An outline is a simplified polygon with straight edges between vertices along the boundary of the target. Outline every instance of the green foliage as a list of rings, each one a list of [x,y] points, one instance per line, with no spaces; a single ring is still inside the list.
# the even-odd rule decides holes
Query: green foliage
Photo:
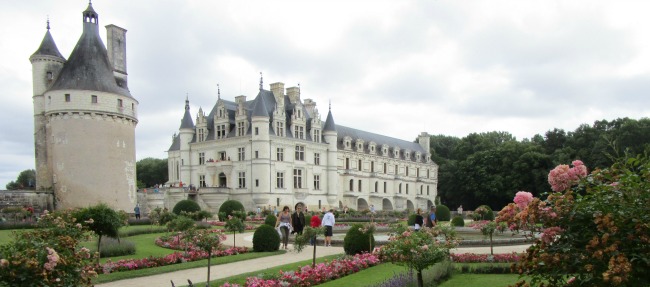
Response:
[[[449,221],[450,219],[450,212],[449,208],[445,205],[444,205],[441,204],[436,206],[436,217],[438,220],[439,221]]]
[[[172,210],[173,214],[180,215],[182,211],[189,213],[196,212],[201,210],[200,206],[193,200],[186,199],[180,201],[176,204]]]
[[[126,255],[132,255],[136,253],[135,243],[123,239],[119,240],[111,238],[107,238],[101,242],[100,253],[100,257],[104,258],[109,257],[121,256]]]
[[[168,172],[167,159],[145,158],[136,162],[136,175],[138,182],[142,183],[143,187],[152,187],[157,184],[161,184],[168,181]],[[140,184],[138,187],[140,188]]]
[[[348,231],[344,239],[344,250],[346,254],[351,255],[358,254],[364,252],[371,252],[375,245],[375,242],[373,232],[365,232],[363,231],[366,226],[359,224],[353,224]]]
[[[271,214],[270,214],[266,216],[264,223],[266,225],[268,225],[272,227],[276,227],[275,226],[277,219],[277,217],[275,215]]]
[[[456,216],[452,218],[451,223],[454,226],[460,227],[464,227],[464,220],[462,216]]]
[[[107,205],[103,203],[98,204],[98,205],[85,208],[79,210],[74,213],[75,218],[98,236],[105,236],[115,238],[118,236],[118,231],[120,227],[124,226],[123,218],[115,211]]]
[[[219,220],[222,221],[226,221],[229,215],[230,216],[236,216],[240,218],[241,220],[245,220],[245,211],[244,207],[242,203],[236,200],[227,200],[220,206],[218,214],[219,216]]]
[[[245,224],[244,223],[240,218],[235,216],[232,216],[228,218],[224,227],[225,230],[233,233],[233,247],[236,247],[235,238],[235,233],[237,232],[241,233],[244,232],[245,228]]]
[[[477,221],[482,220],[486,220],[491,221],[495,219],[494,213],[491,208],[487,205],[482,205],[478,207],[477,208],[473,214],[473,219]]]
[[[167,226],[168,230],[173,231],[177,231],[183,232],[181,231],[186,231],[194,227],[196,223],[193,219],[183,216],[179,216],[167,223]]]
[[[263,224],[258,227],[255,231],[253,237],[253,250],[257,252],[264,252],[277,251],[280,246],[280,237],[278,233],[275,228],[267,224]]]
[[[70,210],[44,215],[39,222],[39,228],[34,230],[14,233],[12,241],[0,245],[0,280],[0,286],[51,286],[55,287],[74,286],[92,286],[91,278],[96,274],[92,271],[91,262],[93,258],[88,249],[79,247],[79,242],[89,240],[88,230],[77,222]]]
[[[33,169],[29,169],[21,172],[18,176],[16,180],[17,181],[12,181],[5,185],[7,190],[30,189],[34,189],[36,184],[35,177],[35,170]]]
[[[199,210],[201,211],[189,212],[181,211],[181,214],[179,215],[191,218],[196,221],[202,221],[203,219],[210,218],[214,215],[208,211],[204,210]]]
[[[407,220],[407,225],[410,226],[414,226],[415,222],[415,221],[417,214],[413,213],[414,214],[409,214],[409,216]]]

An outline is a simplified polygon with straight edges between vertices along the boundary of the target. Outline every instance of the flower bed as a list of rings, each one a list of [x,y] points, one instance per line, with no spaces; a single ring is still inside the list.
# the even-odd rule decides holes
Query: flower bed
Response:
[[[196,261],[208,258],[208,253],[203,251],[188,251],[186,252],[177,252],[161,257],[155,257],[151,256],[147,258],[137,259],[132,259],[120,260],[116,262],[112,262],[110,259],[105,263],[96,268],[97,272],[100,273],[106,274],[123,271],[135,270],[163,266],[180,263]],[[235,247],[222,250],[214,250],[212,253],[212,257],[220,257],[247,253],[249,250],[245,247]]]
[[[500,263],[514,263],[519,261],[521,254],[515,253],[514,252],[509,254],[495,254],[491,256],[490,254],[476,254],[472,253],[456,254],[451,254],[451,260],[456,263],[493,263],[491,262]]]
[[[207,222],[209,225],[214,226],[224,227],[226,224],[226,222],[224,221],[211,221]],[[256,228],[256,226],[248,224],[245,225],[245,230],[255,230]]]
[[[368,253],[362,253],[350,258],[340,259],[318,264],[313,269],[310,265],[304,266],[295,271],[280,271],[278,279],[263,279],[255,277],[248,277],[244,286],[249,287],[269,287],[292,286],[311,286],[319,284],[346,276],[381,263],[377,255]],[[221,287],[242,287],[242,285],[226,283]]]
[[[181,232],[177,233],[179,234],[162,236],[155,240],[155,244],[160,247],[172,249],[176,250],[193,251],[198,251],[202,250],[190,242],[184,240],[185,234]],[[223,230],[218,229],[214,229],[209,232],[218,233],[220,241],[226,241],[226,236]]]

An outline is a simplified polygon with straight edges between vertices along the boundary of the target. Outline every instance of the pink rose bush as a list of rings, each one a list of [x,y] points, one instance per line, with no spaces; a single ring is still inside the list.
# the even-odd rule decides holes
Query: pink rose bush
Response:
[[[490,260],[490,255],[486,254],[476,254],[472,253],[454,254],[452,253],[450,256],[451,260],[456,263],[486,263],[490,262],[505,263],[511,263],[518,262],[522,254],[514,253],[515,252],[508,254],[494,254]]]
[[[552,190],[556,192],[561,192],[566,190],[579,182],[579,180],[587,176],[587,169],[581,160],[576,160],[572,162],[573,167],[571,168],[567,165],[558,165],[555,169],[551,170],[548,176],[548,181],[551,186]]]
[[[248,277],[244,286],[247,287],[271,287],[294,286],[312,286],[343,277],[360,271],[376,265],[380,263],[379,257],[375,254],[365,253],[355,255],[355,256],[317,264],[313,267],[310,265],[303,266],[294,271],[281,271],[277,279],[263,279],[255,277]],[[238,284],[225,283],[221,287],[243,287]]]
[[[161,236],[155,240],[155,244],[160,247],[172,249],[177,250],[198,251],[202,249],[192,243],[192,240],[187,240],[186,238],[188,235],[184,232],[180,232],[176,235],[170,236]],[[217,234],[219,237],[220,241],[226,240],[226,235],[223,230],[219,229],[213,229],[206,232]]]

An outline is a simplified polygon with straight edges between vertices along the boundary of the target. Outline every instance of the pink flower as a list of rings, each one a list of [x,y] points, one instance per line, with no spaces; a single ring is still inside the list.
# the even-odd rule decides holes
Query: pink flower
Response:
[[[571,168],[567,165],[559,165],[555,168],[549,172],[548,181],[554,191],[559,192],[566,190],[576,183],[582,178],[587,177],[587,169],[585,165],[580,160],[576,160],[572,162],[573,168]]]
[[[533,197],[532,193],[523,191],[518,191],[520,192],[517,192],[514,198],[514,201],[520,209],[525,209],[528,204],[532,201]]]

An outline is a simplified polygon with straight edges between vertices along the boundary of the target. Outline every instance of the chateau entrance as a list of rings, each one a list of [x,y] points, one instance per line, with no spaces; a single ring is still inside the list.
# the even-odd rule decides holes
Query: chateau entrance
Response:
[[[218,187],[222,187],[223,188],[227,187],[227,178],[226,176],[223,172],[219,174],[218,181]]]
[[[391,211],[393,210],[393,206],[390,200],[385,198],[384,198],[382,202],[382,210],[387,211]]]

